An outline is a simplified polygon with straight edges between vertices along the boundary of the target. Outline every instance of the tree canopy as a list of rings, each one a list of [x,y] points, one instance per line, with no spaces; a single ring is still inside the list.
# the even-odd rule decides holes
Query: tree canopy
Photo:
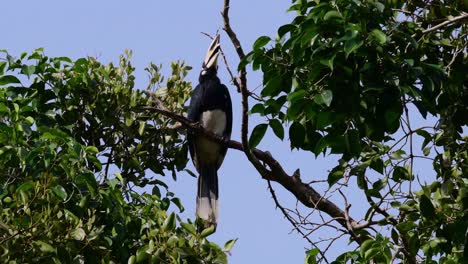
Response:
[[[0,61],[0,255],[8,263],[51,260],[56,263],[80,262],[179,263],[225,263],[235,240],[228,241],[222,248],[206,238],[216,230],[212,227],[203,228],[192,220],[181,219],[177,213],[185,210],[180,200],[168,189],[163,176],[169,175],[176,179],[179,172],[194,174],[187,170],[186,129],[202,133],[214,140],[245,153],[246,163],[251,163],[269,186],[273,201],[296,231],[310,243],[305,263],[391,263],[397,261],[407,263],[465,263],[468,259],[468,145],[467,141],[468,107],[467,1],[383,1],[337,0],[293,1],[289,11],[296,13],[291,22],[278,28],[276,36],[260,36],[246,54],[229,19],[229,1],[225,0],[222,12],[224,29],[240,60],[235,74],[227,64],[234,85],[241,94],[242,120],[241,139],[227,141],[209,133],[184,117],[185,106],[192,89],[191,83],[185,80],[190,67],[181,62],[172,62],[170,77],[164,78],[158,65],[151,63],[147,69],[150,79],[146,89],[135,89],[130,51],[121,57],[118,65],[105,65],[91,57],[72,60],[66,57],[48,57],[42,49],[14,56],[3,49]],[[302,151],[314,157],[322,156],[336,162],[327,175],[301,175],[300,168],[309,164],[299,164],[296,172],[287,172],[274,153],[256,148],[270,128],[279,140],[288,141],[292,151]],[[295,196],[302,207],[298,210],[284,209],[270,182],[275,182]],[[365,215],[352,215],[345,191],[351,191],[362,194]],[[251,68],[262,73],[263,85],[258,95],[249,88],[247,70]],[[341,249],[338,258],[330,259],[327,252],[340,237],[348,240],[353,250]],[[313,233],[320,229],[330,230],[330,238],[319,240]],[[258,115],[262,121],[249,129],[251,115]],[[423,175],[416,173],[418,166],[427,166],[430,173]],[[328,192],[317,191],[317,185],[326,185]],[[141,188],[152,189],[152,194],[143,192]]]
[[[139,263],[150,260],[157,263],[196,263],[203,260],[215,263],[226,263],[226,255],[218,246],[205,239],[214,231],[213,227],[199,231],[191,221],[182,221],[175,212],[166,212],[175,205],[180,211],[184,210],[180,200],[171,193],[158,175],[183,170],[187,162],[186,149],[179,131],[171,128],[174,121],[143,111],[140,107],[152,105],[150,93],[133,88],[133,69],[127,56],[121,56],[119,65],[104,65],[92,58],[83,58],[73,61],[66,57],[48,58],[40,48],[30,54],[23,53],[18,59],[4,52],[4,60],[0,62],[0,115],[0,130],[1,206],[2,210],[1,235],[2,260],[20,262],[51,260],[56,263],[87,262]],[[172,75],[158,92],[171,93],[164,105],[173,111],[188,99],[177,95],[191,90],[190,84],[182,80],[190,67],[175,62],[172,66]],[[157,66],[151,65],[148,69],[152,76],[151,86],[163,81]],[[152,193],[141,193],[137,188],[147,186],[152,187]],[[229,240],[224,250],[229,251],[234,242]],[[171,98],[180,100],[172,103]]]

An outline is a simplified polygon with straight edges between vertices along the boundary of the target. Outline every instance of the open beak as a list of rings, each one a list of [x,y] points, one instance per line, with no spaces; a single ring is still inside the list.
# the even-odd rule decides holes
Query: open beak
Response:
[[[205,69],[209,69],[217,66],[217,59],[219,55],[220,49],[220,35],[217,35],[213,40],[208,49],[203,65]]]

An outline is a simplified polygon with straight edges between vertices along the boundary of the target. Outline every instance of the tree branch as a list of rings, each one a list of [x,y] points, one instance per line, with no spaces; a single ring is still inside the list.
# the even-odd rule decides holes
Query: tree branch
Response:
[[[277,208],[281,209],[280,210],[283,214],[285,218],[289,221],[296,231],[300,233],[310,244],[317,248],[321,257],[318,261],[323,260],[327,263],[329,263],[325,256],[324,252],[323,252],[319,249],[318,245],[311,240],[309,238],[299,227],[294,220],[288,213],[285,209],[286,208],[282,207],[278,200],[275,192],[269,180],[267,180],[268,188],[271,194]]]
[[[460,15],[455,17],[447,18],[447,20],[430,28],[423,31],[422,34],[426,34],[448,25],[464,19],[468,18],[468,13],[462,11]]]
[[[260,162],[256,156],[255,156],[250,148],[248,138],[248,127],[249,123],[248,114],[249,107],[248,102],[248,98],[250,94],[247,88],[247,79],[246,77],[247,73],[244,66],[239,71],[239,81],[234,82],[237,88],[241,91],[242,99],[242,116],[241,135],[241,139],[243,150],[245,154],[248,159],[257,170],[264,178],[269,172]],[[225,0],[223,10],[221,14],[223,18],[224,22],[224,28],[234,46],[240,60],[245,59],[245,54],[238,38],[237,37],[230,24],[229,15],[229,7],[230,0]]]
[[[347,227],[351,225],[353,229],[359,225],[353,218],[349,217],[347,222],[346,212],[341,209],[331,201],[319,194],[317,191],[307,184],[302,182],[298,174],[290,176],[286,173],[278,161],[267,151],[263,151],[255,148],[249,151],[261,165],[260,161],[267,165],[269,169],[263,167],[263,174],[261,171],[262,179],[273,181],[279,183],[296,197],[301,203],[307,207],[316,209],[326,213],[333,218],[351,234],[356,242],[360,244],[366,240],[366,238],[357,236]],[[179,122],[183,127],[204,135],[210,139],[218,143],[223,144],[230,148],[245,152],[245,148],[241,142],[226,139],[206,130],[197,123],[190,120],[185,117],[157,107],[148,106],[144,106],[140,109],[156,112]]]
[[[249,108],[248,103],[249,92],[247,88],[246,68],[242,66],[239,70],[239,82],[235,82],[235,84],[242,94],[242,121],[241,134],[242,150],[253,165],[264,179],[274,181],[279,183],[290,192],[295,195],[298,200],[307,207],[315,208],[326,213],[337,220],[342,226],[346,228],[356,241],[360,244],[366,239],[364,238],[355,236],[352,230],[349,230],[345,217],[346,213],[329,200],[323,197],[314,189],[301,181],[300,177],[289,176],[284,170],[277,160],[274,159],[269,152],[264,152],[257,149],[251,150],[249,146],[248,137],[248,112]],[[229,16],[230,0],[224,0],[223,10],[221,14],[224,21],[224,29],[232,42],[240,60],[245,59],[245,54],[238,38],[231,26]],[[349,217],[349,222],[354,226],[358,223],[353,219]],[[269,170],[259,162],[260,160],[269,166]]]

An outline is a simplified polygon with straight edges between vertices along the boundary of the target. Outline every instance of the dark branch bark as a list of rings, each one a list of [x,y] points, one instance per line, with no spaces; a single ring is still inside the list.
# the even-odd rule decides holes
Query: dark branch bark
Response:
[[[279,183],[296,197],[301,203],[307,207],[316,209],[324,212],[334,219],[350,233],[356,242],[360,243],[364,242],[366,238],[355,236],[353,230],[360,225],[350,216],[347,222],[346,212],[340,208],[335,204],[321,195],[314,189],[310,186],[302,181],[298,175],[291,176],[286,173],[278,161],[267,151],[263,151],[255,148],[251,152],[255,159],[262,162],[268,166],[268,169],[263,166],[263,173],[261,173],[263,179],[273,181]],[[226,139],[203,129],[199,124],[190,120],[185,117],[178,115],[167,110],[157,108],[157,107],[146,106],[141,109],[159,113],[163,115],[179,122],[182,126],[195,132],[203,134],[214,141],[225,145],[230,148],[245,152],[242,142]]]
[[[250,148],[248,140],[248,128],[249,124],[248,113],[249,108],[248,103],[248,99],[250,94],[247,88],[247,84],[246,71],[244,66],[239,71],[239,81],[235,81],[234,83],[241,92],[242,98],[242,116],[241,135],[241,139],[243,151],[248,159],[262,176],[268,175],[268,170],[262,165],[256,156],[255,156]],[[240,60],[245,59],[245,54],[239,41],[237,37],[230,24],[229,16],[230,0],[224,0],[224,7],[222,13],[221,12],[224,22],[224,28],[234,46]]]
[[[301,229],[291,216],[290,216],[286,210],[279,202],[275,192],[272,186],[270,181],[267,181],[268,185],[268,189],[269,189],[276,206],[276,207],[280,209],[284,216],[291,224],[297,232],[301,234],[309,243],[317,248],[321,256],[318,260],[319,263],[322,259],[324,262],[329,263],[323,251],[319,249],[318,245],[311,240]]]
[[[298,200],[307,207],[316,208],[326,213],[332,217],[348,230],[356,242],[361,244],[366,238],[357,237],[350,227],[357,226],[357,222],[350,217],[346,218],[346,213],[333,203],[321,195],[311,187],[301,181],[300,177],[294,177],[287,174],[277,160],[272,157],[270,153],[261,151],[257,149],[251,150],[249,146],[248,137],[248,98],[250,93],[247,87],[246,69],[243,67],[239,69],[239,82],[235,82],[235,84],[242,94],[242,125],[241,132],[242,150],[253,165],[264,179],[274,181],[279,183],[290,192],[295,195]],[[224,29],[229,37],[241,61],[245,58],[245,54],[238,38],[231,26],[229,16],[230,0],[224,0],[222,15],[224,23]],[[260,160],[267,164],[269,169],[262,165]]]
[[[298,174],[288,175],[280,164],[269,152],[250,148],[248,140],[248,112],[249,108],[248,103],[248,98],[250,94],[247,85],[246,71],[244,67],[239,70],[239,78],[234,81],[235,86],[241,91],[242,97],[242,112],[241,141],[227,140],[203,129],[199,124],[188,119],[182,116],[161,108],[148,106],[142,107],[143,110],[154,111],[179,122],[182,126],[195,132],[203,134],[214,141],[225,145],[230,148],[244,152],[249,161],[259,172],[263,179],[276,182],[280,184],[296,197],[301,203],[307,207],[319,210],[327,214],[345,228],[357,243],[360,244],[369,238],[358,236],[355,234],[354,230],[361,225],[335,204],[321,195],[307,183],[303,183]],[[229,0],[225,0],[222,15],[224,22],[224,28],[234,46],[240,60],[244,58],[245,54],[239,41],[229,22]]]

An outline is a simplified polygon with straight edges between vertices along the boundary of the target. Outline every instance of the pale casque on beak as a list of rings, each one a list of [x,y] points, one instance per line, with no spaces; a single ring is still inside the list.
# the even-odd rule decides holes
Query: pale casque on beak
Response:
[[[203,63],[203,68],[207,70],[217,66],[217,59],[219,55],[220,49],[220,35],[216,35],[209,47]]]

